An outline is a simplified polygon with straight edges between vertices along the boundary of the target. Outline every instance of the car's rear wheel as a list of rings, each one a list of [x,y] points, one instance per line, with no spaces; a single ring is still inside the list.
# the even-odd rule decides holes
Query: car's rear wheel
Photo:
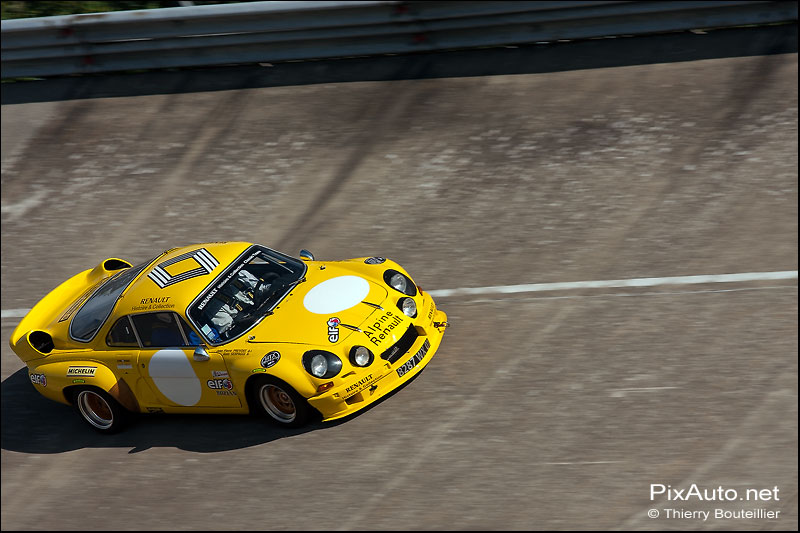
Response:
[[[251,400],[258,410],[267,415],[272,421],[281,426],[288,427],[299,427],[305,425],[309,420],[311,409],[306,400],[290,386],[281,380],[267,376],[258,378],[252,390]]]
[[[85,387],[74,391],[73,402],[81,418],[98,432],[106,434],[116,433],[125,425],[126,413],[123,407],[110,395],[101,389]]]

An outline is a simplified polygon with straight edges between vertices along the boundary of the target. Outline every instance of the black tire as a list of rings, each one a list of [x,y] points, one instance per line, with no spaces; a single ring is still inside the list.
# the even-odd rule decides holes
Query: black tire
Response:
[[[312,410],[307,401],[289,385],[283,381],[271,376],[261,376],[256,378],[251,388],[250,400],[251,410],[266,416],[275,424],[282,427],[290,427],[294,428],[301,427],[307,424],[311,416]]]
[[[112,434],[118,432],[127,424],[127,411],[110,395],[101,389],[93,387],[83,387],[75,390],[72,397],[74,406],[81,418],[96,431],[103,434]]]

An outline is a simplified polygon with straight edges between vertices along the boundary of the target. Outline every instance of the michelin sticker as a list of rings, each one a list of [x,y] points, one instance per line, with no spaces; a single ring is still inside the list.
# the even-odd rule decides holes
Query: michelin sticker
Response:
[[[67,377],[94,377],[97,367],[72,366],[68,368]]]

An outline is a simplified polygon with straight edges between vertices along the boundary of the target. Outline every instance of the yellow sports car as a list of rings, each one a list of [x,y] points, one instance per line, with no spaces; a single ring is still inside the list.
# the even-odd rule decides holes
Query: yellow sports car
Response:
[[[340,261],[317,261],[304,249],[298,259],[260,245],[242,242],[216,242],[171,249],[138,266],[112,257],[64,282],[45,297],[22,319],[10,338],[10,346],[27,366],[32,384],[45,397],[74,406],[85,421],[101,433],[114,433],[124,426],[129,413],[234,413],[263,412],[281,426],[301,427],[312,419],[334,420],[358,411],[399,387],[426,366],[441,343],[448,318],[397,263],[378,256]]]

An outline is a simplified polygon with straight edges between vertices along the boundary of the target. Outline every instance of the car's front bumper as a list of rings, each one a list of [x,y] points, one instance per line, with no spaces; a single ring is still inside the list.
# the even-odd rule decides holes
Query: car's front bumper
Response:
[[[394,363],[379,357],[368,367],[350,376],[340,385],[321,394],[308,398],[309,403],[321,413],[324,421],[335,420],[349,415],[373,403],[410,380],[422,370],[431,360],[441,343],[444,332],[447,326],[447,314],[437,309],[430,295],[422,292],[423,299],[422,312],[414,322],[418,335],[411,346],[401,355],[393,357]]]

